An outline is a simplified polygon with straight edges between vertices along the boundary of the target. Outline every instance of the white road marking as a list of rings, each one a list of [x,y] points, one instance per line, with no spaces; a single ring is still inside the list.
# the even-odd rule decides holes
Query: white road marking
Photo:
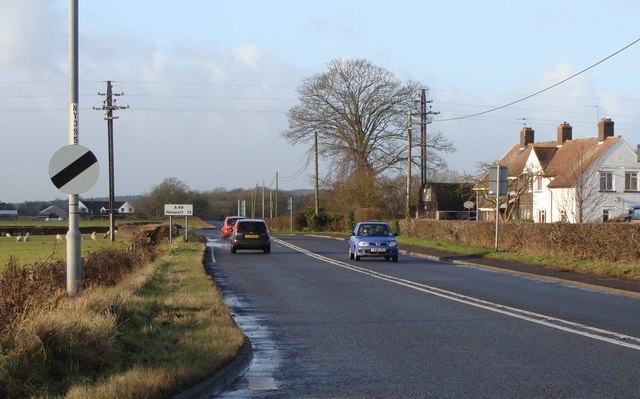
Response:
[[[552,328],[636,350],[640,350],[640,338],[597,328],[521,309],[511,307],[487,301],[431,286],[373,271],[323,256],[278,239],[273,239],[278,243],[309,256],[328,263],[356,272],[422,292],[487,310]]]

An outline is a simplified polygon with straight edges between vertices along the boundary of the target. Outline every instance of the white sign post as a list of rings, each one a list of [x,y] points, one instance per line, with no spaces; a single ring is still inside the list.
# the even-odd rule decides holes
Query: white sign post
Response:
[[[188,241],[188,216],[193,216],[193,204],[164,204],[165,215],[170,217],[169,225],[170,223],[170,244],[172,240],[172,216],[185,216],[185,241]]]
[[[76,143],[65,146],[56,151],[49,162],[49,175],[52,182],[59,190],[69,195],[69,228],[67,234],[67,291],[69,295],[78,295],[81,290],[81,234],[79,228],[78,195],[87,191],[95,184],[99,174],[99,166],[95,155],[88,149]],[[73,114],[74,122],[70,124],[72,131],[71,141],[77,141],[77,104],[72,108],[76,110]]]

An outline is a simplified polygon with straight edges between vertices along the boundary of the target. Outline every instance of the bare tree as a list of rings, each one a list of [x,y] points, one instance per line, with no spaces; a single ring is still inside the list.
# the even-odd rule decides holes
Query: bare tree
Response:
[[[507,194],[499,197],[499,207],[505,211],[501,212],[502,220],[509,220],[521,218],[523,207],[531,207],[531,190],[534,180],[543,175],[542,171],[538,171],[528,167],[525,167],[518,176],[508,176],[507,183]],[[478,190],[478,194],[486,204],[490,204],[494,209],[496,205],[496,194],[489,195],[488,186],[488,180],[489,170],[496,167],[496,163],[481,163],[476,164],[479,170],[479,174],[476,178],[477,183],[477,187],[482,187],[485,189]]]
[[[305,79],[298,89],[300,103],[288,111],[289,129],[283,132],[282,136],[293,144],[312,143],[315,131],[318,135],[318,150],[320,155],[330,160],[331,169],[328,174],[344,179],[353,176],[375,176],[392,168],[401,169],[406,161],[407,111],[415,108],[415,102],[419,89],[425,86],[415,82],[402,83],[390,72],[362,59],[339,59],[328,63],[328,71]],[[431,141],[432,147],[452,151],[451,144],[438,132],[438,142]]]

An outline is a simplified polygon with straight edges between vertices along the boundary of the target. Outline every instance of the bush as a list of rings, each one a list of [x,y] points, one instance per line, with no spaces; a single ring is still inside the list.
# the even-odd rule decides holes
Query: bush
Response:
[[[324,209],[320,208],[317,216],[315,213],[315,207],[308,207],[304,212],[306,224],[307,228],[312,231],[322,231],[326,229],[329,225],[329,217]]]
[[[66,261],[58,261],[35,264],[30,266],[17,264],[15,258],[10,258],[7,268],[0,278],[0,334],[9,330],[30,312],[37,309],[50,308],[57,306],[56,296],[66,289]],[[168,226],[161,225],[151,229],[142,229],[134,233],[131,239],[131,248],[127,250],[106,249],[92,253],[82,260],[82,284],[84,289],[94,286],[112,286],[121,280],[123,276],[154,259],[156,255],[155,245],[164,240],[168,239]]]
[[[346,212],[345,217],[345,227],[347,231],[351,231],[355,228],[356,222],[355,216],[355,212],[352,208]]]
[[[354,211],[354,218],[356,222],[369,221],[377,221],[381,220],[382,216],[382,211],[378,208],[361,208]]]

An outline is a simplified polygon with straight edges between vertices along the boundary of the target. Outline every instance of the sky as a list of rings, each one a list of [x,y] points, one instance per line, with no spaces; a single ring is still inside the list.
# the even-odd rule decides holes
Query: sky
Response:
[[[426,87],[434,114],[426,132],[440,132],[454,144],[456,152],[443,155],[451,171],[475,173],[479,162],[494,162],[519,140],[519,130],[525,125],[534,129],[536,141],[555,141],[557,125],[565,121],[573,125],[573,138],[595,137],[598,118],[612,118],[618,134],[634,149],[640,142],[640,42],[633,45],[587,71],[543,93],[494,112],[468,117],[513,102],[557,83],[601,61],[640,38],[640,1],[511,0],[484,1],[378,0],[271,1],[167,0],[81,0],[79,6],[79,144],[89,148],[98,158],[100,173],[97,183],[80,197],[108,197],[108,151],[107,126],[102,109],[107,79],[113,82],[117,105],[130,107],[115,112],[114,129],[115,196],[145,194],[171,176],[195,190],[251,188],[261,184],[274,189],[277,175],[280,190],[312,188],[313,166],[307,162],[310,146],[289,144],[280,135],[288,126],[286,112],[297,103],[296,89],[306,77],[325,72],[328,63],[339,58],[363,58],[394,73],[400,81],[418,81]],[[50,182],[49,163],[55,151],[69,143],[69,2],[64,0],[0,0],[0,202],[44,201],[67,197]],[[327,169],[321,158],[320,174]]]

